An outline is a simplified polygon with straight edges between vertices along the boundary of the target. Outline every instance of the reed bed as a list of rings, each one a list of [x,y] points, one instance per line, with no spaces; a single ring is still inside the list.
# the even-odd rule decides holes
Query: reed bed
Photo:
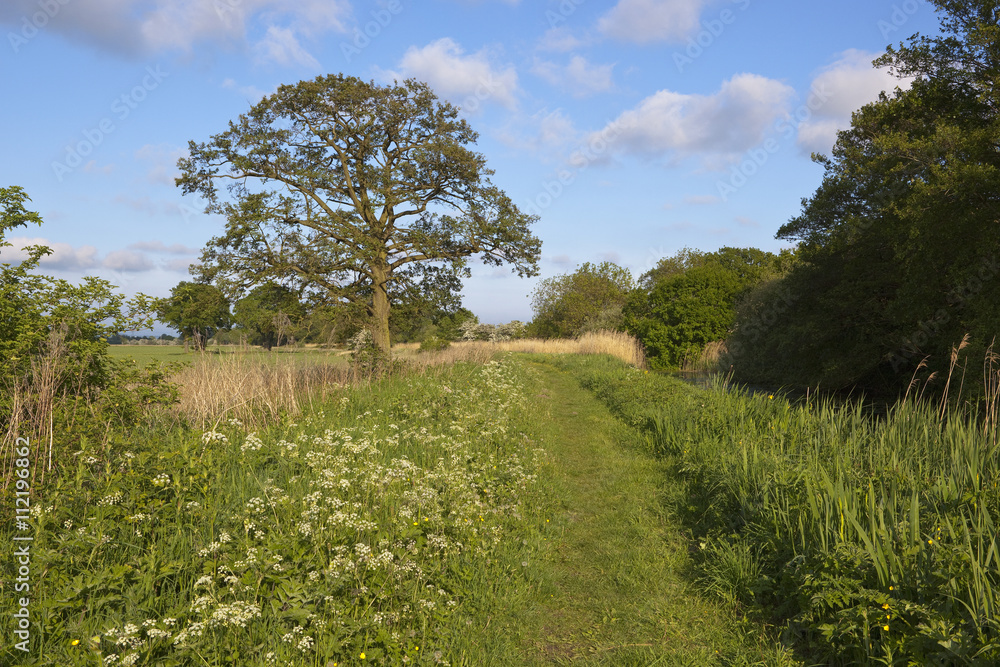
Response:
[[[682,372],[713,372],[721,370],[722,359],[727,355],[727,348],[724,341],[709,342],[699,353],[693,355],[689,355],[682,359],[680,370]]]
[[[1000,378],[995,355],[986,365],[987,394],[960,407],[908,397],[883,415],[874,415],[858,406],[817,399],[797,405],[774,395],[744,393],[720,383],[707,391],[677,391],[672,378],[640,374],[624,367],[615,372],[595,366],[583,381],[621,417],[648,427],[651,444],[672,461],[685,488],[685,506],[679,507],[699,547],[702,587],[748,609],[754,609],[786,627],[786,641],[802,650],[806,661],[821,664],[950,665],[1000,665],[1000,453],[995,430]]]
[[[994,429],[985,428],[997,406],[960,410],[909,400],[896,405],[885,418],[872,417],[859,407],[844,407],[822,401],[798,408],[772,396],[746,395],[722,387],[703,397],[703,406],[668,409],[654,424],[659,447],[678,459],[700,504],[698,522],[706,558],[706,585],[739,602],[773,605],[800,636],[831,664],[996,664],[1000,657],[1000,458]]]
[[[357,379],[348,363],[334,359],[330,361],[312,360],[308,363],[297,363],[293,360],[277,363],[267,355],[233,354],[229,355],[205,355],[183,368],[170,379],[180,386],[180,400],[175,409],[178,414],[196,423],[208,423],[231,419],[258,426],[278,420],[282,415],[297,414],[311,401],[324,400],[331,394]]]
[[[403,353],[404,358],[416,358],[418,362],[432,365],[440,363],[452,363],[457,360],[486,361],[498,352],[556,354],[609,355],[615,357],[632,366],[645,369],[646,365],[644,349],[637,339],[626,333],[614,331],[597,331],[583,334],[575,339],[521,339],[491,342],[483,341],[462,341],[452,343],[449,348],[438,352],[425,352],[418,354],[419,344],[400,345],[393,348],[397,353]]]

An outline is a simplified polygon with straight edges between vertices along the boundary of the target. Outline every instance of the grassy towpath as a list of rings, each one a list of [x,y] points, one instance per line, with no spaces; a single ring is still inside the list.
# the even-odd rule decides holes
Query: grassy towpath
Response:
[[[534,565],[538,582],[533,606],[514,615],[508,629],[520,638],[525,664],[620,665],[727,665],[782,664],[779,653],[755,624],[733,617],[733,612],[695,592],[690,576],[689,544],[668,509],[672,503],[668,464],[641,450],[640,434],[617,421],[593,395],[580,387],[575,377],[549,363],[535,361],[531,365],[541,373],[544,387],[536,398],[550,413],[544,441],[555,468],[553,494],[558,501],[541,562]]]

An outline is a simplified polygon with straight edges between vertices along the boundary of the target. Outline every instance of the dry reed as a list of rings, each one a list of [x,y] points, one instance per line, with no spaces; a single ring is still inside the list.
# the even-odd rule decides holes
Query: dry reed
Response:
[[[314,398],[323,399],[331,392],[354,380],[350,367],[342,363],[279,363],[260,356],[240,354],[220,356],[206,355],[180,371],[170,379],[180,386],[180,400],[176,408],[179,414],[195,422],[216,422],[226,419],[237,419],[249,426],[259,426],[277,419],[284,414],[296,414],[302,409],[303,404]]]
[[[462,360],[475,361],[485,361],[497,352],[510,352],[556,354],[607,354],[618,358],[635,367],[645,368],[645,357],[642,345],[633,337],[626,333],[611,331],[600,331],[584,334],[574,339],[521,339],[495,342],[475,341],[463,341],[452,343],[450,347],[439,352],[424,352],[416,355],[419,346],[415,344],[400,345],[393,348],[396,353],[404,352],[403,358],[416,360],[420,365],[434,365]]]
[[[719,371],[722,359],[724,358],[728,351],[724,341],[709,342],[697,355],[691,355],[686,357],[682,360],[680,370],[683,372],[706,372]]]
[[[40,473],[39,483],[44,483],[45,473],[52,468],[54,439],[53,435],[53,414],[59,398],[60,386],[67,381],[67,345],[68,327],[64,322],[60,327],[52,329],[43,345],[42,354],[32,357],[30,375],[8,379],[3,388],[10,398],[8,422],[0,446],[0,461],[6,462],[3,472],[3,489],[14,479],[12,472],[16,457],[9,455],[18,444],[19,439],[26,440],[34,449],[31,460],[37,462],[32,468],[32,484]]]

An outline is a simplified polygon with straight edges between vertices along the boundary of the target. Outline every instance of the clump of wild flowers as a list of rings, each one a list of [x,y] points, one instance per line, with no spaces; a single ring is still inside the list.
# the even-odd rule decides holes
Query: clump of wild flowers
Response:
[[[203,444],[209,444],[217,442],[223,444],[228,444],[228,437],[224,434],[213,430],[211,431],[207,431],[202,434],[202,440]]]

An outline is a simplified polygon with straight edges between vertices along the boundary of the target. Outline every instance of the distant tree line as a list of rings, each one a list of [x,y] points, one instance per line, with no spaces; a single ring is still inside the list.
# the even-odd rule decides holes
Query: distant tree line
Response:
[[[178,338],[172,335],[164,333],[159,336],[151,335],[131,335],[119,333],[113,333],[106,338],[109,345],[167,345],[176,344],[180,342]]]
[[[210,340],[220,344],[244,344],[262,347],[266,350],[292,344],[343,345],[368,324],[363,310],[346,305],[334,306],[312,302],[293,289],[271,281],[258,285],[233,302],[216,286],[208,283],[182,281],[171,290],[171,295],[157,302],[158,319],[180,332],[182,339],[203,350]],[[462,327],[466,322],[479,322],[472,312],[462,307],[457,295],[449,289],[447,293],[425,294],[421,297],[396,302],[390,316],[390,335],[393,343],[420,342],[432,337],[445,341],[461,340],[464,335]]]

